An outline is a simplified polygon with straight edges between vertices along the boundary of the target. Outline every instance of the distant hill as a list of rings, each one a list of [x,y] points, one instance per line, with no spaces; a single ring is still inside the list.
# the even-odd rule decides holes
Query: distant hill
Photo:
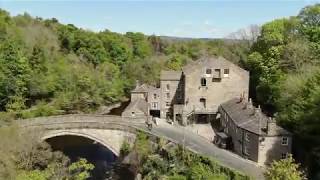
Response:
[[[223,38],[199,38],[183,37],[167,36],[159,36],[162,40],[175,41],[179,41],[186,42],[194,40],[207,41],[216,41],[233,42],[240,42],[244,40],[235,39]]]

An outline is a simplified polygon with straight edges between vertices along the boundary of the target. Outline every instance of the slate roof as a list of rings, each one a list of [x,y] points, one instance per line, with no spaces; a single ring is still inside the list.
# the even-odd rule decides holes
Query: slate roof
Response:
[[[163,70],[161,71],[160,80],[180,80],[182,72],[180,71],[167,71]]]
[[[250,109],[247,105],[248,102],[244,101],[240,102],[239,98],[235,98],[233,99],[228,101],[220,105],[223,109],[229,116],[237,126],[242,128],[253,133],[261,135],[267,135],[266,129],[269,118],[264,114],[260,111],[256,112],[255,111],[256,108],[253,105]],[[284,129],[279,126],[277,126],[276,133],[277,131],[276,135],[287,135],[291,133]],[[259,121],[260,118],[260,123]]]
[[[203,57],[201,58],[188,64],[182,68],[183,72],[187,74],[193,72],[195,68],[198,68],[199,66],[203,66],[217,68],[222,68],[220,69],[226,68],[230,68],[231,66],[236,69],[237,69],[241,72],[245,73],[249,73],[247,71],[243,69],[231,62],[222,57]]]
[[[137,93],[145,93],[156,89],[157,88],[146,84],[142,84],[142,85],[135,87],[135,89],[130,92]]]
[[[129,104],[124,111],[131,111],[129,112],[133,111],[138,110],[142,111],[145,115],[148,115],[148,104],[145,99],[139,98],[137,99],[136,99]]]

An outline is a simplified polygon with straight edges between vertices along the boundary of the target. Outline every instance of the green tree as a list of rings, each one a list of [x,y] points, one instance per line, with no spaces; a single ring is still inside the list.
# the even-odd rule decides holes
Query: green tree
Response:
[[[267,170],[265,174],[266,179],[269,180],[301,180],[305,179],[304,173],[299,170],[299,164],[295,164],[294,160],[290,154],[288,158],[273,162],[269,168]]]
[[[5,108],[10,111],[16,111],[21,110],[25,108],[25,96],[27,92],[28,88],[28,84],[30,80],[30,74],[31,70],[27,59],[24,55],[22,50],[22,46],[16,41],[11,40],[7,40],[0,44],[0,100],[1,98],[0,107]]]
[[[90,171],[94,169],[94,165],[89,163],[88,162],[86,159],[80,158],[82,159],[78,159],[80,160],[76,162],[71,164],[68,168],[69,168],[69,171],[72,177],[72,179],[77,180],[85,180],[89,178],[90,176]]]
[[[188,60],[187,61],[187,57],[183,56],[184,55],[175,54],[174,55],[170,57],[171,58],[167,61],[166,65],[169,69],[174,70],[182,70],[180,69],[184,66],[182,65],[185,65]]]
[[[309,39],[310,41],[320,43],[320,4],[314,4],[316,5],[308,6],[306,7],[301,10],[298,16],[298,17],[301,21],[301,27],[302,33],[306,35]]]
[[[127,32],[125,36],[131,39],[132,43],[133,53],[134,55],[143,59],[150,56],[152,52],[151,45],[148,40],[144,34],[140,33]]]

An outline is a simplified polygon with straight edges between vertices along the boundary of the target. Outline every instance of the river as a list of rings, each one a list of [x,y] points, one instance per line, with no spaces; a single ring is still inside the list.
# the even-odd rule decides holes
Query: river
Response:
[[[96,143],[92,140],[83,137],[77,136],[59,136],[61,137],[56,137],[46,140],[52,146],[53,150],[57,150],[61,151],[70,158],[71,162],[75,162],[80,158],[84,158],[86,159],[95,166],[94,170],[92,172],[92,176],[89,180],[101,180],[106,178],[108,173],[113,166],[113,165],[117,160],[117,156],[113,154],[110,150],[103,146],[98,143]]]

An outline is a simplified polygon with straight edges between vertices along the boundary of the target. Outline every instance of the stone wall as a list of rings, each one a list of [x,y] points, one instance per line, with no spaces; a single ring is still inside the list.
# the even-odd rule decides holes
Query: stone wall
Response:
[[[233,98],[238,97],[242,94],[245,93],[247,97],[249,86],[249,74],[244,70],[240,69],[230,63],[222,67],[213,67],[200,64],[198,67],[194,67],[194,71],[185,74],[185,99],[188,103],[188,109],[200,108],[204,105],[200,102],[200,98],[204,98],[206,101],[206,108],[210,110],[217,111],[218,106],[222,103],[227,101]],[[216,68],[222,69],[221,70],[222,75],[221,80],[213,80],[213,77],[206,75],[206,69],[210,67],[213,71]],[[229,77],[223,77],[223,73],[224,69],[229,69]],[[201,86],[201,78],[206,78],[206,86]]]
[[[174,103],[175,98],[179,83],[179,80],[161,80],[160,84],[161,94],[161,108],[160,117],[162,118],[166,118],[166,114],[167,112],[172,113],[172,106]],[[169,88],[166,87],[168,86]],[[166,95],[168,94],[169,96]],[[169,107],[168,105],[169,103]]]
[[[291,153],[292,139],[292,138],[288,136],[277,136],[271,137],[273,136],[268,136],[266,137],[262,137],[261,142],[259,146],[259,156],[258,163],[261,165],[266,165],[270,164],[273,160],[277,160],[281,159],[282,153],[288,154],[286,153]],[[288,145],[282,145],[282,139],[283,137],[287,137],[288,139]]]
[[[160,88],[155,88],[154,90],[150,90],[148,93],[147,102],[148,102],[150,106],[150,110],[160,110],[161,104],[161,92]],[[157,103],[157,107],[153,107],[153,103]]]

